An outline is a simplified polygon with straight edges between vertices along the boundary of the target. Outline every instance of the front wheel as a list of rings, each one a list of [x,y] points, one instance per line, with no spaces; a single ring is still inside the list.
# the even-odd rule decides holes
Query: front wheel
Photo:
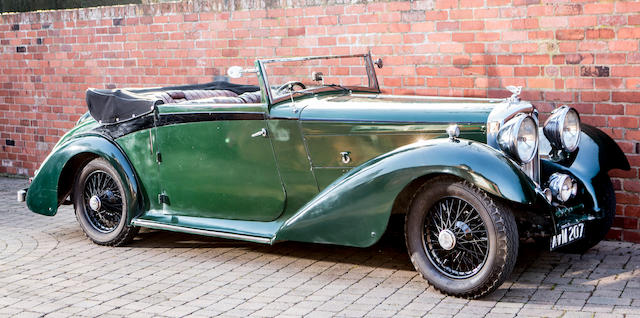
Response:
[[[518,232],[514,216],[508,207],[493,199],[485,193],[467,182],[449,177],[438,177],[426,183],[417,191],[405,220],[405,233],[407,246],[411,260],[418,272],[437,289],[448,295],[469,298],[479,298],[497,289],[511,273],[516,262],[518,250]]]
[[[116,170],[104,158],[98,158],[91,161],[85,166],[77,177],[73,191],[73,199],[76,217],[86,236],[98,245],[121,246],[130,242],[138,232],[138,228],[127,224],[128,208],[129,203],[124,195],[124,186]]]

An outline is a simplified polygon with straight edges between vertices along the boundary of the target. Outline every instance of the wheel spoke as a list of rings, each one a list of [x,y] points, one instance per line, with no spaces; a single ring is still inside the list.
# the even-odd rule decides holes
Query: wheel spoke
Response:
[[[461,240],[458,242],[462,243],[466,243],[464,244],[471,243],[485,242],[488,240],[478,239],[476,240]]]
[[[453,201],[448,200],[446,201],[447,203],[447,228],[449,228],[449,229],[453,227],[453,223],[452,210]]]
[[[455,224],[459,219],[461,215],[461,205],[463,201],[459,200],[457,200],[452,203],[453,206],[453,203],[457,203],[458,208],[457,208],[455,216],[452,220],[452,223]]]
[[[473,216],[463,222],[467,223],[472,223],[473,220],[482,222],[479,215],[476,213],[469,213],[471,217],[472,214]]]
[[[104,233],[109,233],[116,229],[122,218],[123,212],[123,200],[116,180],[107,173],[100,170],[96,170],[87,177],[84,184],[84,188],[82,193],[85,213],[90,224],[98,231]],[[89,200],[96,195],[100,202],[100,208],[95,212],[89,204]]]
[[[423,233],[425,250],[430,260],[438,270],[448,276],[455,278],[466,278],[478,272],[484,264],[488,255],[488,247],[487,228],[478,211],[468,202],[458,197],[445,197],[438,201],[427,211],[428,215],[424,218]],[[453,238],[453,243],[447,242],[449,237]]]
[[[446,205],[445,202],[442,202],[439,207],[439,212],[441,223],[441,228],[444,229],[448,228],[447,219],[447,218],[445,215],[445,213],[447,213]]]
[[[438,219],[442,220],[441,219],[438,215],[437,213],[432,213],[432,215],[431,215],[434,227],[436,227],[437,231],[439,232],[443,230],[441,223],[441,220],[439,223]]]
[[[475,252],[469,249],[462,246],[460,246],[460,249],[464,251],[469,255],[476,259],[477,261],[481,261],[482,260],[478,257],[477,252]]]

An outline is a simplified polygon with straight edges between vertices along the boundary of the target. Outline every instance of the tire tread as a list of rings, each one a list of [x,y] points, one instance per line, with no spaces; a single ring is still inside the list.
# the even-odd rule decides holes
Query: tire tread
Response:
[[[485,203],[491,218],[493,219],[497,234],[497,240],[503,242],[503,244],[497,244],[499,248],[498,252],[496,253],[497,261],[486,283],[482,285],[462,293],[457,293],[432,285],[434,288],[447,295],[470,299],[482,297],[492,292],[504,283],[515,267],[519,245],[519,241],[517,225],[513,214],[509,212],[503,214],[499,210],[509,211],[509,207],[501,202],[495,200],[486,193],[473,185],[467,181],[447,176],[443,176],[432,179],[421,186],[414,194],[411,199],[412,203],[417,195],[423,192],[425,188],[439,182],[449,182],[456,183],[470,190]],[[405,241],[407,244],[407,249],[410,250],[407,226],[408,222],[405,219]],[[412,256],[410,258],[412,263],[417,270],[418,265]],[[428,281],[428,279],[422,272],[418,270],[422,278]],[[408,218],[408,212],[406,218]]]
[[[82,213],[76,205],[76,201],[74,197],[74,210],[77,221],[81,224],[81,227],[85,236],[96,244],[106,246],[110,246],[115,247],[124,246],[130,243],[138,233],[140,227],[131,226],[125,224],[119,234],[112,239],[107,241],[101,241],[89,235],[82,225],[80,218]],[[76,188],[81,186],[80,184],[80,179],[86,169],[92,169],[93,166],[113,168],[109,162],[103,158],[95,158],[82,167],[81,171],[77,176],[73,189],[74,195],[75,196],[76,191],[83,191]],[[117,183],[122,183],[118,176],[113,176]],[[126,218],[126,213],[122,216]],[[119,185],[124,188],[122,184]]]

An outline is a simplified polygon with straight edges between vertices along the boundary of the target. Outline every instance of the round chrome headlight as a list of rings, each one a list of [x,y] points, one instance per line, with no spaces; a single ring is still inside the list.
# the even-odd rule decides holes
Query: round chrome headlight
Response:
[[[577,183],[568,175],[556,172],[550,176],[549,181],[549,188],[551,189],[553,196],[557,198],[561,202],[566,202],[577,194]]]
[[[536,122],[531,116],[524,114],[520,114],[515,117],[504,124],[500,130],[497,137],[499,148],[520,163],[529,163],[534,157],[538,147],[538,131]]]
[[[546,122],[543,130],[544,134],[547,138],[552,146],[557,149],[563,149],[569,152],[572,152],[576,150],[578,146],[580,138],[580,120],[577,110],[565,105],[554,110]]]

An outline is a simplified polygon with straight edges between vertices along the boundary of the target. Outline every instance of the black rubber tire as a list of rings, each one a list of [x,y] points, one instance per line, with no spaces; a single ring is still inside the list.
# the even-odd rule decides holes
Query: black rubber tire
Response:
[[[96,244],[110,246],[122,246],[130,243],[138,232],[139,228],[127,224],[128,208],[130,203],[125,199],[122,200],[122,214],[119,222],[115,229],[109,233],[105,233],[98,231],[88,218],[85,209],[84,199],[82,194],[89,175],[94,172],[99,171],[107,173],[115,182],[121,194],[124,194],[125,189],[122,181],[117,172],[108,161],[102,158],[96,158],[88,163],[77,176],[76,180],[73,187],[73,200],[76,218],[85,234],[90,239]]]
[[[421,276],[437,289],[448,295],[472,299],[481,297],[494,291],[509,277],[515,265],[517,259],[519,244],[517,225],[512,212],[508,207],[469,183],[459,179],[445,176],[432,179],[420,187],[415,194],[405,219],[405,238],[411,261]],[[448,277],[438,270],[427,255],[422,236],[425,217],[432,206],[442,198],[454,196],[462,199],[473,206],[481,217],[486,227],[489,244],[488,255],[484,264],[480,270],[472,276],[463,279]]]
[[[594,184],[598,185],[599,189],[596,190],[599,195],[598,200],[604,213],[603,219],[597,222],[588,222],[585,231],[585,237],[580,240],[558,249],[559,252],[577,254],[582,254],[584,253],[604,239],[612,226],[616,213],[616,202],[615,191],[611,179],[607,176],[599,178]]]

